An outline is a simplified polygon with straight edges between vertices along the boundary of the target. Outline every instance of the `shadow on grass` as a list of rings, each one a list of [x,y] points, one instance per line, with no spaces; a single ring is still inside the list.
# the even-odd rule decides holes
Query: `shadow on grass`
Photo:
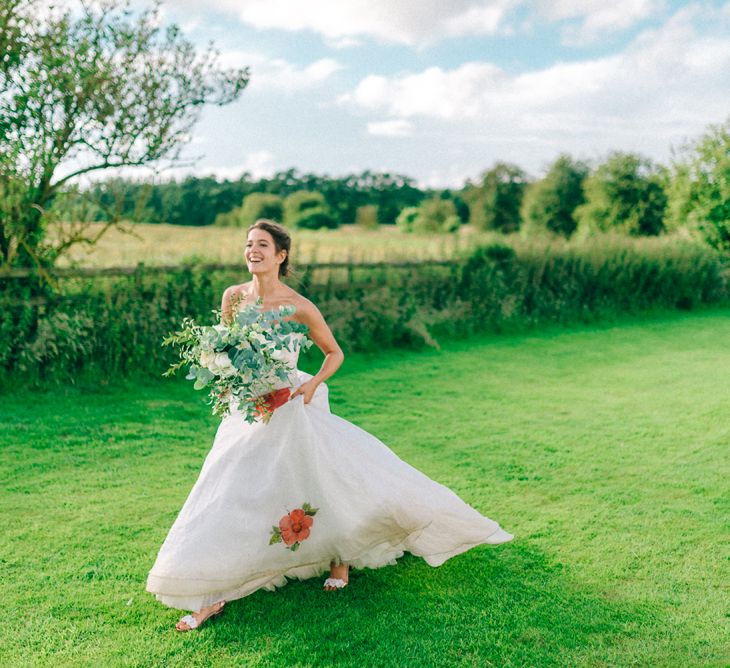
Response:
[[[349,587],[339,592],[323,593],[320,581],[292,582],[276,593],[262,591],[228,604],[226,613],[192,638],[169,638],[168,651],[178,642],[190,650],[190,641],[209,658],[246,665],[291,666],[516,666],[616,665],[622,644],[633,639],[639,627],[656,623],[654,612],[578,589],[560,566],[529,546],[516,543],[496,548],[481,547],[454,558],[436,570],[422,560],[407,554],[396,567],[352,572]]]

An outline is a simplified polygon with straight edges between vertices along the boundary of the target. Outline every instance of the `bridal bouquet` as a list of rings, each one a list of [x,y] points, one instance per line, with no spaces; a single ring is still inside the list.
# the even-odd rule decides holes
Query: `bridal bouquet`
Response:
[[[292,369],[282,358],[285,350],[293,352],[298,348],[305,350],[313,344],[306,336],[298,337],[308,331],[307,325],[283,319],[295,313],[295,306],[286,306],[270,311],[259,311],[260,299],[256,303],[245,306],[239,310],[230,324],[203,326],[196,324],[192,318],[184,318],[181,329],[164,338],[162,345],[175,345],[178,349],[180,361],[172,365],[163,375],[170,376],[184,366],[190,365],[186,379],[195,380],[194,389],[208,389],[213,415],[229,415],[232,404],[236,404],[247,422],[252,423],[260,416],[267,423],[275,408],[288,401],[288,389],[273,391],[277,381],[286,382]],[[219,320],[221,312],[214,311]]]

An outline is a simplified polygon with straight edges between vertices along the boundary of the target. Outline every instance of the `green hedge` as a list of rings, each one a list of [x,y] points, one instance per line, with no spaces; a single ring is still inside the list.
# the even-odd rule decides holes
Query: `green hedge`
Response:
[[[730,303],[728,268],[721,255],[702,247],[691,245],[655,245],[598,243],[591,246],[515,246],[498,244],[480,248],[445,265],[368,268],[351,267],[322,273],[305,269],[291,284],[318,304],[345,351],[375,350],[381,347],[417,347],[436,344],[440,337],[461,337],[478,332],[501,332],[550,323],[586,322],[608,316],[657,309],[689,309],[699,305]],[[0,367],[4,383],[72,382],[82,374],[105,378],[143,374],[159,375],[171,360],[171,350],[159,346],[163,335],[176,328],[185,315],[209,323],[224,288],[243,279],[226,271],[204,273],[190,268],[160,275],[140,269],[135,275],[122,278],[66,279],[56,293],[19,279],[2,279],[2,317],[0,321]]]

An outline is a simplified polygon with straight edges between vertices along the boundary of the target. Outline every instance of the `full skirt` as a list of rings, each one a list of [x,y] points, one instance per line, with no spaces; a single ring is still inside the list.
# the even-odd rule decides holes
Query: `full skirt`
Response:
[[[327,572],[332,561],[346,563],[355,568],[392,566],[406,551],[423,558],[430,566],[438,566],[451,557],[480,544],[500,544],[513,538],[494,521],[480,514],[449,489],[404,462],[376,437],[330,412],[326,385],[321,383],[309,405],[299,396],[277,409],[268,424],[258,421],[249,425],[237,410],[222,420],[198,478],[160,550],[147,579],[147,590],[166,606],[194,611],[220,600],[235,600],[262,588],[271,590],[285,584],[288,578],[307,579]],[[296,370],[298,385],[312,377]]]

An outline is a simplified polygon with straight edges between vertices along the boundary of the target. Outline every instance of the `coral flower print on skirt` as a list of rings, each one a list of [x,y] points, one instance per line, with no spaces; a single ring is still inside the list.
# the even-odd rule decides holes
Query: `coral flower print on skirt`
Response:
[[[271,545],[281,542],[283,539],[284,544],[292,551],[297,551],[301,542],[309,537],[311,528],[313,523],[313,516],[317,513],[318,509],[305,502],[301,508],[298,508],[283,516],[280,520],[278,526],[273,526],[269,543]]]

